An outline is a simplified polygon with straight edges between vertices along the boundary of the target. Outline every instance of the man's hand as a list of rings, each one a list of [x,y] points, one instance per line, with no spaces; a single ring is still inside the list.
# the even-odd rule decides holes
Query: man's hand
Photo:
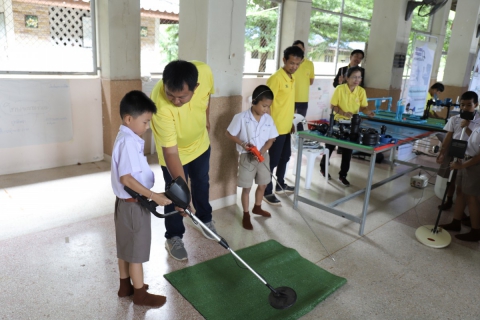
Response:
[[[179,207],[175,206],[175,210],[181,213],[179,214],[183,216],[183,217],[187,217],[189,216],[188,214],[183,211],[185,210]],[[192,214],[195,214],[195,211],[191,208],[193,208],[192,202],[190,202],[190,206],[189,204],[188,208]]]

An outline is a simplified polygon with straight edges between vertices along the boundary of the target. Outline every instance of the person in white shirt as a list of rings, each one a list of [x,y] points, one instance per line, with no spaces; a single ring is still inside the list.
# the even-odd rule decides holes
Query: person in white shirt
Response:
[[[468,91],[461,95],[460,104],[460,108],[463,114],[475,112],[474,118],[473,120],[467,120],[462,118],[461,115],[457,115],[450,118],[444,127],[444,129],[447,133],[442,144],[439,154],[436,161],[440,164],[438,175],[448,179],[450,174],[450,169],[449,165],[453,158],[447,155],[452,139],[460,140],[462,134],[463,128],[465,128],[465,132],[461,140],[467,141],[473,130],[480,126],[480,114],[475,111],[476,104],[476,92]],[[443,210],[447,210],[451,208],[453,204],[453,196],[455,192],[456,171],[453,176],[447,192],[447,200],[443,205],[439,205],[438,208]]]
[[[273,100],[274,95],[271,89],[265,85],[260,85],[254,91],[252,95],[252,105],[250,109],[235,115],[227,129],[226,136],[231,140],[237,144],[237,150],[240,154],[238,173],[238,186],[243,188],[241,198],[243,210],[242,226],[249,231],[253,229],[250,219],[249,210],[249,195],[254,179],[258,186],[255,193],[255,202],[252,213],[266,217],[271,217],[270,213],[261,209],[261,204],[266,186],[271,180],[269,164],[269,156],[268,151],[278,135],[277,130],[272,117],[267,113]],[[264,160],[260,161],[252,152],[253,146],[259,151]]]
[[[458,170],[457,183],[457,198],[455,206],[454,217],[451,223],[444,225],[440,225],[443,229],[453,231],[461,231],[461,219],[466,206],[469,208],[471,224],[471,230],[467,233],[454,235],[457,239],[465,241],[476,242],[480,241],[480,127],[477,127],[469,134],[467,147],[464,159],[450,163],[451,170]],[[476,93],[472,92],[468,92],[473,98],[469,101],[465,100],[463,94],[461,103],[471,104],[473,101],[473,113],[478,105],[478,97]]]

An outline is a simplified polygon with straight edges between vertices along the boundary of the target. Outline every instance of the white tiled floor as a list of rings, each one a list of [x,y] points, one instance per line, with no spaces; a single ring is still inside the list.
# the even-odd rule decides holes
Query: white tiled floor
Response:
[[[188,224],[184,239],[189,253],[189,262],[179,262],[169,258],[164,246],[164,228],[162,220],[154,218],[151,260],[145,264],[145,276],[151,292],[167,295],[167,304],[158,310],[134,306],[130,298],[117,298],[118,273],[116,262],[114,227],[112,218],[114,198],[110,188],[109,163],[98,162],[0,177],[0,258],[2,262],[0,281],[1,319],[202,319],[201,315],[163,278],[163,274],[227,253],[221,246],[204,238]],[[273,238],[285,246],[294,248],[304,257],[330,272],[346,278],[348,282],[302,319],[480,319],[480,271],[480,244],[460,242],[455,239],[448,248],[433,249],[420,244],[415,237],[415,231],[420,225],[435,223],[440,201],[434,194],[432,185],[423,190],[410,188],[408,176],[404,176],[373,191],[364,236],[358,236],[359,225],[301,203],[297,211],[293,209],[291,201],[282,196],[283,207],[262,206],[272,213],[272,218],[252,217],[253,231],[242,230],[240,200],[233,206],[213,212],[217,229],[235,250]],[[318,173],[318,162],[315,167],[311,190],[300,189],[301,194],[315,200],[329,202],[363,187],[368,163],[354,158],[349,176],[352,186],[346,189],[334,180],[328,182]],[[357,198],[339,206],[342,210],[359,215],[363,198]],[[393,173],[387,164],[376,165],[374,182]],[[160,167],[152,164],[157,180],[154,190],[164,190]],[[334,153],[330,169],[332,177],[336,177],[340,160]],[[450,221],[452,211],[445,211],[440,222]],[[292,185],[295,177],[289,175],[287,179]],[[422,161],[432,162],[431,158],[421,157]],[[301,215],[305,218],[315,233],[307,226]],[[155,164],[155,156],[150,156],[151,162]],[[330,259],[326,249],[335,260]]]

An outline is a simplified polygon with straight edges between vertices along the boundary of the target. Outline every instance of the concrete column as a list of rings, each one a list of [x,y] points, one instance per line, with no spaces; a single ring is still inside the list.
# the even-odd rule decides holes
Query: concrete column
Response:
[[[443,82],[445,86],[445,91],[443,96],[455,99],[468,89],[471,73],[475,60],[478,43],[479,39],[475,37],[478,23],[478,18],[480,10],[480,2],[477,0],[463,0],[457,2],[456,11],[456,17],[453,24],[452,33],[446,62],[444,78]]]
[[[119,104],[124,95],[131,90],[142,90],[140,75],[140,0],[101,0],[96,2],[97,8],[97,19],[99,55],[99,64],[101,68],[103,125],[104,152],[107,156],[112,154],[112,149],[121,121],[119,113]],[[150,143],[146,143],[146,148],[149,149]],[[147,132],[146,136],[150,136]]]
[[[211,149],[210,172],[210,201],[214,210],[236,203],[236,187],[238,158],[234,143],[225,137],[226,129],[234,115],[242,111],[242,87],[244,56],[244,46],[246,11],[246,0],[181,0],[180,5],[179,48],[179,59],[188,60],[199,60],[207,63],[211,68],[214,76],[215,86],[215,94],[211,97],[210,106],[210,131]]]
[[[367,97],[392,97],[395,105],[400,96],[402,83],[403,68],[393,68],[393,62],[395,54],[399,54],[406,55],[411,27],[411,19],[405,22],[405,13],[407,5],[407,1],[390,0],[375,0],[374,3],[368,47],[366,54],[367,61],[365,61],[366,77],[365,82],[367,86]]]
[[[437,77],[444,45],[447,25],[449,15],[452,2],[452,0],[449,0],[446,5],[434,14],[431,18],[432,23],[431,26],[431,35],[437,37],[437,45],[432,69],[431,80],[431,85],[437,81]]]
[[[304,0],[300,1],[296,0],[285,0],[283,4],[281,20],[281,26],[279,51],[278,68],[282,67],[283,50],[291,45],[296,40],[302,40],[305,44],[305,49],[307,53],[310,28],[312,1],[310,0]]]

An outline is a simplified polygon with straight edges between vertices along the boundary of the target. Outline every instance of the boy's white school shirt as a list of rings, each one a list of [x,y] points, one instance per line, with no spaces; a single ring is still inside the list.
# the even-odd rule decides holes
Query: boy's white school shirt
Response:
[[[230,134],[237,137],[244,142],[248,142],[256,146],[259,151],[269,139],[275,138],[279,135],[272,117],[268,114],[262,115],[259,122],[252,115],[251,108],[247,110],[235,115],[227,129]],[[244,150],[238,143],[236,146],[238,153],[247,153],[248,151]]]
[[[479,126],[472,132],[468,139],[467,149],[465,154],[472,157],[477,155],[480,151],[480,126]]]
[[[124,190],[124,186],[120,181],[120,177],[130,173],[137,181],[148,189],[152,188],[154,184],[154,174],[149,165],[144,154],[144,145],[145,141],[137,135],[129,128],[123,125],[121,125],[115,141],[112,153],[111,168],[111,182],[114,193],[118,198],[125,199],[132,197]]]
[[[460,139],[462,131],[462,129],[460,125],[463,119],[461,119],[459,115],[456,115],[451,117],[445,125],[443,129],[448,132],[453,132],[452,138],[458,140]],[[472,132],[478,127],[480,126],[480,115],[478,111],[477,111],[473,120],[471,120],[469,126],[468,126]],[[466,133],[462,138],[465,142],[469,137]]]

